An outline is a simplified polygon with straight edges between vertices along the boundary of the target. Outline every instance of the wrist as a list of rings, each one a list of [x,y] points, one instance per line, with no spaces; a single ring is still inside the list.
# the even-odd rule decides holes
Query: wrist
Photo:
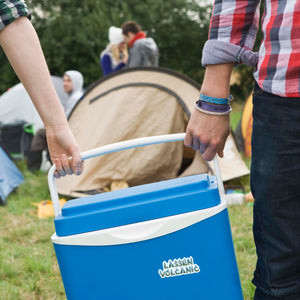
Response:
[[[211,115],[218,115],[218,116],[222,115],[226,115],[230,114],[231,110],[232,110],[230,104],[233,98],[230,94],[228,98],[221,98],[213,97],[202,94],[201,93],[198,101],[196,101],[196,105],[195,107],[198,111]]]
[[[199,97],[199,101],[208,103],[212,104],[221,105],[228,105],[233,99],[232,95],[228,95],[230,96],[225,98],[215,97],[209,96],[202,93],[201,93]]]
[[[47,130],[55,131],[60,130],[69,126],[68,121],[64,112],[62,108],[55,111],[57,112],[55,113],[48,114],[46,117],[45,116],[43,121],[46,129]]]
[[[206,114],[210,115],[219,116],[229,115],[231,111],[232,110],[230,105],[229,104],[223,105],[214,104],[205,102],[203,102],[200,100],[199,99],[196,103],[195,108],[199,111]]]
[[[230,91],[230,79],[232,71],[234,64],[221,64],[217,65],[207,65],[204,78],[201,88],[201,93],[212,97],[223,98],[228,98]]]

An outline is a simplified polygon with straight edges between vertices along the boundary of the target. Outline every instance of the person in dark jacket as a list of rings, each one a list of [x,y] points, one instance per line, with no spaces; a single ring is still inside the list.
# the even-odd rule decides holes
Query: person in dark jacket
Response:
[[[125,40],[129,47],[129,59],[127,65],[128,68],[137,67],[145,67],[158,66],[159,62],[159,50],[153,38],[147,37],[144,31],[142,31],[139,25],[134,21],[127,21],[122,25],[122,29]]]

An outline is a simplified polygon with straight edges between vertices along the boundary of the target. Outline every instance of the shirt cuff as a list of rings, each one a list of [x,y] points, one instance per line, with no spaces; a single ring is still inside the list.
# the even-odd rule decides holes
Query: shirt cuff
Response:
[[[17,0],[19,1],[14,0],[16,1],[1,1],[0,10],[0,31],[15,20],[19,18],[24,16],[28,18],[29,19],[31,19],[31,16],[27,6],[22,0]]]
[[[212,65],[226,63],[244,63],[249,66],[256,67],[258,60],[258,53],[250,50],[246,50],[246,49],[240,46],[226,42],[215,40],[208,40],[205,44],[203,49],[202,58],[202,64],[205,68],[206,65]]]

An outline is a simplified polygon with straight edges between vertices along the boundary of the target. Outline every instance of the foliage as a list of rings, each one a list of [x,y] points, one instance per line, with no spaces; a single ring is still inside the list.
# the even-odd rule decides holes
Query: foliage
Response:
[[[76,69],[83,73],[85,80],[85,87],[102,76],[102,72],[99,61],[99,55],[109,42],[107,36],[109,25],[120,26],[127,20],[136,20],[149,37],[153,37],[160,49],[160,66],[170,68],[183,73],[200,82],[203,76],[203,69],[201,65],[201,53],[203,45],[207,38],[211,5],[200,6],[197,0],[176,0],[172,1],[132,0],[125,1],[95,0],[26,0],[32,14],[32,22],[39,36],[51,74],[61,76],[67,69]],[[18,81],[4,56],[2,51],[0,57],[1,62],[0,89],[0,94]]]

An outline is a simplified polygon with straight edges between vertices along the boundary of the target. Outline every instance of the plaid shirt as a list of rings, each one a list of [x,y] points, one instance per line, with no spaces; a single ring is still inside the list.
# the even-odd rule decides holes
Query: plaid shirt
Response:
[[[210,26],[209,39],[206,43],[204,48],[202,61],[203,65],[233,62],[241,63],[242,62],[255,67],[254,75],[255,79],[261,88],[266,91],[280,96],[289,97],[300,97],[300,0],[265,0],[262,22],[263,40],[258,53],[252,52],[259,24],[259,0],[215,0]]]
[[[23,16],[30,18],[29,10],[23,0],[0,0],[0,30],[1,30],[6,26],[15,20]]]

